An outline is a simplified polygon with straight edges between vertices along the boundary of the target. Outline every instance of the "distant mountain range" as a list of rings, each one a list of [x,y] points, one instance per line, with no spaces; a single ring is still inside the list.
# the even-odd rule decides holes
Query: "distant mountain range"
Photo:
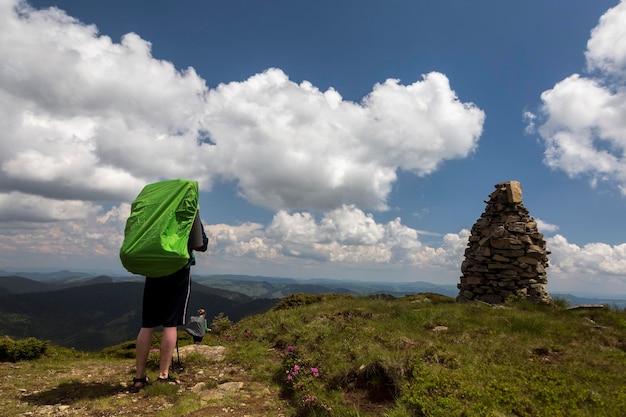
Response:
[[[93,276],[82,272],[63,271],[48,273],[37,272],[33,273],[23,272],[2,275],[4,271],[0,271],[0,335],[7,335],[14,338],[35,337],[61,346],[72,347],[81,350],[97,350],[135,338],[141,322],[141,303],[144,278],[136,276],[114,277],[105,275]],[[288,278],[238,275],[212,275],[208,276],[194,276],[188,313],[192,316],[199,307],[206,309],[209,322],[221,312],[235,322],[247,316],[262,313],[269,310],[280,299],[293,293],[344,293],[356,295],[387,294],[398,297],[423,292],[432,292],[454,297],[459,293],[455,285],[440,285],[424,282],[407,283],[342,281],[326,279],[301,280]],[[609,304],[622,308],[626,307],[626,300],[613,300],[579,297],[566,294],[550,294],[565,299],[572,305],[581,304]]]
[[[454,297],[459,293],[455,285],[438,285],[422,281],[405,283],[393,282],[381,282],[347,281],[328,279],[300,279],[259,276],[235,275],[212,275],[204,277],[195,277],[196,281],[210,287],[243,293],[249,296],[257,298],[282,298],[293,293],[346,293],[356,295],[367,295],[381,293],[389,294],[395,296],[400,296],[422,292],[433,292]]]
[[[74,277],[61,278],[44,282],[13,275],[0,278],[0,334],[16,338],[35,337],[61,346],[72,347],[81,350],[99,350],[105,347],[134,339],[141,325],[141,309],[143,282],[135,280],[116,280],[110,277],[102,276],[79,280]],[[188,313],[192,316],[199,307],[205,308],[209,321],[221,312],[235,322],[247,316],[264,312],[270,309],[278,300],[255,298],[239,293],[211,288],[193,281]]]

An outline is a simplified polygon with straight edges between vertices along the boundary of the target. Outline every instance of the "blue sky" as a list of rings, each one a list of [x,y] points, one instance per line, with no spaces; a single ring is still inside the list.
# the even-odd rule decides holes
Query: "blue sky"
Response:
[[[38,268],[121,271],[118,252],[130,203],[145,183],[172,178],[198,179],[201,187],[201,214],[211,241],[210,252],[200,257],[195,274],[227,273],[282,276],[457,283],[469,230],[482,213],[495,184],[510,180],[521,181],[525,206],[538,222],[550,250],[549,290],[626,296],[626,159],[626,2],[597,0],[504,2],[488,1],[227,1],[154,1],[0,0],[0,108],[4,115],[0,132],[0,269],[21,270]]]

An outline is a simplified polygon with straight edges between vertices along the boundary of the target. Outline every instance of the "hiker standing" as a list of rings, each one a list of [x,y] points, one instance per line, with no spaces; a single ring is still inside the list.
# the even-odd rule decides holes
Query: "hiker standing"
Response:
[[[191,335],[195,344],[201,344],[202,341],[205,334],[211,331],[209,327],[206,318],[206,313],[204,309],[201,308],[197,310],[198,316],[192,316],[185,330]]]
[[[185,318],[191,288],[190,267],[196,263],[193,251],[205,252],[208,247],[208,239],[200,222],[202,246],[192,246],[192,237],[188,242],[189,262],[183,268],[168,276],[153,278],[146,276],[143,297],[142,326],[136,339],[136,374],[133,380],[133,388],[138,389],[144,388],[148,382],[146,374],[146,365],[150,350],[153,335],[156,327],[163,326],[163,332],[160,344],[160,357],[158,382],[179,384],[178,380],[169,375],[169,369],[172,359],[177,339],[177,325],[185,325]]]

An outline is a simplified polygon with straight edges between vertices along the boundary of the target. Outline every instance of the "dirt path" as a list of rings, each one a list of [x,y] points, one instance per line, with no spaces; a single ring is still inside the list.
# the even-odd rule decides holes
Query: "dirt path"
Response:
[[[156,393],[153,385],[139,392],[133,392],[131,384],[134,360],[79,359],[73,363],[64,361],[58,365],[43,366],[38,361],[3,364],[0,368],[0,387],[2,394],[0,401],[0,416],[96,416],[100,417],[127,416],[183,415],[190,416],[285,417],[289,415],[287,402],[281,399],[275,388],[253,381],[243,369],[224,361],[224,348],[220,346],[193,345],[180,348],[181,369],[175,361],[176,375],[182,383],[177,387],[169,387]],[[188,354],[201,355],[206,358],[202,365],[186,365],[185,358]]]

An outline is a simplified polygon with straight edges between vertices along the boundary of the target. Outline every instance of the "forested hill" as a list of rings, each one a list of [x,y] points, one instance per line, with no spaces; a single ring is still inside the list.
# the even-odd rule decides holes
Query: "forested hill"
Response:
[[[3,285],[4,295],[0,295],[0,335],[7,335],[16,338],[33,337],[66,347],[73,347],[80,350],[96,350],[125,341],[134,339],[141,324],[141,306],[143,282],[111,282],[101,284],[81,285],[68,288],[50,290],[49,286],[30,283],[29,287],[41,291],[6,294],[10,291]],[[222,313],[233,321],[237,321],[246,316],[266,311],[274,305],[277,300],[257,299],[238,293],[233,293],[218,289],[213,289],[193,283],[188,313],[193,314],[200,306],[207,311],[207,317],[212,318]],[[24,279],[18,281],[12,277],[7,281],[19,282],[22,290],[26,288]],[[8,277],[0,277],[1,283]]]

